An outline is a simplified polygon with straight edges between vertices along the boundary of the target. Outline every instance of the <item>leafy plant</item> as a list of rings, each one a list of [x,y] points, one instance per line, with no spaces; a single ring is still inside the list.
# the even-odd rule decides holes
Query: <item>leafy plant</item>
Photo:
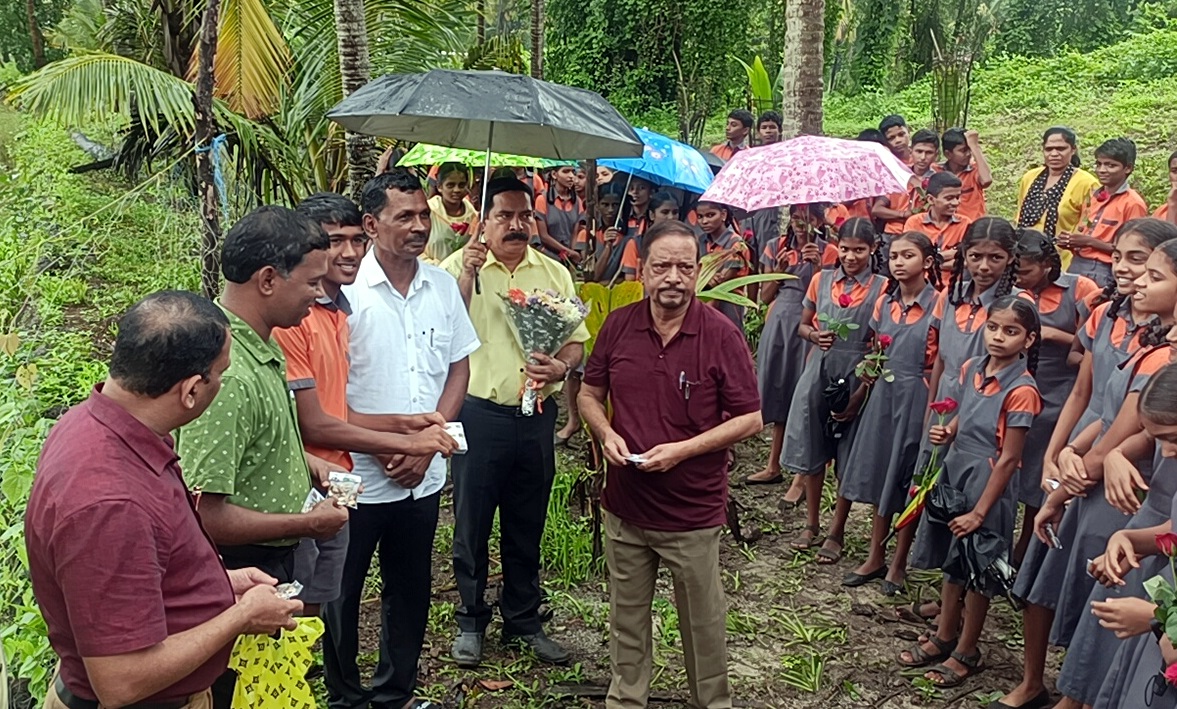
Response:
[[[758,115],[775,108],[777,104],[776,96],[778,92],[774,90],[774,84],[760,56],[755,56],[750,65],[739,58],[732,56],[743,67],[747,75],[749,89],[755,114]]]
[[[822,656],[814,652],[807,652],[800,654],[789,654],[782,657],[783,670],[780,674],[781,680],[787,685],[808,693],[815,693],[820,690],[825,660]]]

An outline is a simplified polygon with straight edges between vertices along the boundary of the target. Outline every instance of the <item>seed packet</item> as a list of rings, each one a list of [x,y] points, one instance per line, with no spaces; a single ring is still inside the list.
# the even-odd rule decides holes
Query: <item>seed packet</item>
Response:
[[[338,500],[340,505],[352,508],[356,508],[362,480],[360,476],[350,473],[331,471],[329,475],[329,483],[328,496],[334,497]]]
[[[325,499],[324,495],[314,488],[312,488],[309,492],[302,508],[302,513],[307,513],[316,505],[324,499]]]
[[[447,422],[444,427],[445,431],[457,442],[458,447],[456,451],[457,454],[464,454],[468,451],[467,440],[464,431],[464,425],[460,422]]]
[[[297,581],[291,581],[293,582],[278,585],[276,588],[277,595],[285,600],[289,600],[295,598],[304,589],[301,583]]]

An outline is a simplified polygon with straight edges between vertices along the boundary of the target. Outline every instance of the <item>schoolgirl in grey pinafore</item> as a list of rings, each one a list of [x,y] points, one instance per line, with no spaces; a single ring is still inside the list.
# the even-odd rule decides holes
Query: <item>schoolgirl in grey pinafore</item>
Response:
[[[994,465],[1001,455],[997,434],[1003,415],[1006,428],[1027,428],[1032,425],[1034,413],[1020,411],[1006,411],[1006,399],[1016,388],[1027,387],[1036,391],[1034,379],[1026,369],[1025,359],[1019,359],[995,374],[998,389],[991,394],[982,393],[977,387],[986,379],[984,373],[989,356],[970,359],[955,380],[955,390],[959,393],[958,432],[949,447],[937,485],[949,485],[963,492],[970,509],[978,502],[989,480]],[[912,567],[924,569],[942,568],[956,539],[947,525],[932,520],[925,515],[922,519],[913,546]],[[1012,550],[1016,513],[1016,493],[1012,478],[1002,495],[989,511],[981,526],[1000,535]],[[948,582],[964,585],[965,580],[946,577]]]
[[[794,264],[786,268],[785,272],[797,278],[779,282],[778,293],[768,309],[757,353],[757,366],[763,419],[765,423],[784,424],[787,420],[790,406],[812,345],[797,334],[801,319],[805,290],[814,275],[822,266],[798,259]],[[791,227],[786,235],[773,238],[760,237],[760,241],[765,244],[760,260],[763,273],[775,272],[778,267],[778,254],[786,248],[795,250],[788,255],[797,254],[795,235]],[[825,251],[829,242],[817,236],[814,240],[821,254]]]
[[[1086,705],[1094,705],[1117,650],[1123,642],[1111,631],[1100,626],[1099,621],[1093,614],[1086,612],[1080,616],[1056,685],[1061,693]],[[1140,509],[1132,517],[1124,529],[1135,530],[1157,526],[1169,520],[1177,487],[1177,460],[1163,458],[1158,451],[1153,460],[1153,472],[1150,488]],[[1168,565],[1168,558],[1162,555],[1154,555],[1141,561],[1140,568],[1133,570],[1124,577],[1125,585],[1108,588],[1096,583],[1084,607],[1089,610],[1093,602],[1117,598],[1147,598],[1143,583]]]
[[[1043,503],[1045,494],[1041,488],[1042,473],[1046,450],[1064,404],[1077,380],[1078,368],[1067,363],[1071,345],[1043,340],[1040,350],[1040,358],[1035,377],[1043,402],[1043,410],[1028,433],[1018,476],[1018,501],[1029,507],[1038,508]],[[1078,330],[1080,319],[1085,313],[1075,288],[1084,281],[1083,277],[1064,273],[1042,290],[1061,290],[1060,302],[1052,311],[1043,312],[1041,293],[1027,292],[1035,298],[1042,327],[1051,327],[1072,334]]]
[[[1055,534],[1063,545],[1063,550],[1056,550],[1040,541],[1036,536],[1032,537],[1013,589],[1014,595],[1028,603],[1051,609],[1058,605],[1060,587],[1058,583],[1069,558],[1086,560],[1102,553],[1104,542],[1091,542],[1079,550],[1075,550],[1083,499],[1091,500],[1093,506],[1100,501],[1107,505],[1101,482],[1089,491],[1086,497],[1070,503]],[[1071,433],[1071,441],[1090,424],[1101,419],[1107,385],[1120,363],[1126,359],[1141,326],[1133,324],[1126,305],[1118,315],[1110,311],[1112,303],[1104,303],[1095,308],[1084,327],[1078,333],[1079,341],[1092,358],[1091,394],[1088,405]],[[1117,411],[1121,402],[1115,402]]]
[[[905,307],[896,282],[895,293],[883,293],[878,302],[877,317],[872,318],[871,327],[877,338],[884,335],[892,338],[885,367],[895,375],[892,382],[879,380],[872,387],[859,419],[859,425],[866,434],[855,436],[845,461],[839,464],[841,471],[839,495],[845,499],[875,506],[879,516],[888,517],[902,511],[905,506],[924,431],[924,419],[928,404],[928,349],[929,333],[940,328],[934,307],[939,294],[929,283],[911,305]],[[903,322],[918,304],[919,312],[912,322]]]
[[[847,434],[839,440],[836,453],[829,450],[825,431],[828,409],[822,393],[830,379],[849,377],[868,350],[869,324],[874,305],[889,279],[868,270],[849,277],[842,267],[831,270],[818,272],[814,277],[817,302],[803,301],[803,306],[814,310],[815,316],[823,313],[839,321],[857,323],[859,328],[850,332],[847,340],[836,338],[831,348],[824,352],[815,347],[807,361],[788,412],[781,461],[783,469],[800,474],[822,473],[831,456],[841,460],[848,453],[853,434]],[[858,305],[842,308],[832,296],[833,286],[846,278],[855,284],[846,290],[866,289],[866,295]]]
[[[1156,637],[1150,632],[1122,641],[1117,650],[1094,703],[1094,709],[1174,709],[1177,705],[1177,687],[1169,686],[1165,683],[1154,684],[1153,678],[1166,667]],[[1157,555],[1160,575],[1172,585],[1174,580],[1166,557]],[[1177,519],[1177,496],[1169,512],[1169,519]],[[1177,470],[1162,471],[1158,469],[1158,474],[1177,474]],[[1165,690],[1158,695],[1153,689],[1159,685]],[[1142,582],[1150,577],[1144,575]]]
[[[1130,518],[1108,503],[1102,483],[1089,490],[1086,497],[1077,499],[1070,505],[1077,508],[1076,549],[1083,548],[1093,552],[1081,557],[1071,556],[1070,562],[1053,577],[1060,587],[1059,598],[1050,635],[1051,645],[1068,647],[1080,617],[1088,611],[1086,600],[1095,581],[1086,573],[1086,560],[1102,553],[1110,536],[1125,527]],[[1128,395],[1142,390],[1155,370],[1169,362],[1168,344],[1142,347],[1114,371],[1106,387],[1100,422],[1102,436],[1106,434]],[[1147,483],[1152,477],[1152,460],[1138,461],[1138,469]],[[1049,574],[1056,573],[1048,566],[1043,570]]]

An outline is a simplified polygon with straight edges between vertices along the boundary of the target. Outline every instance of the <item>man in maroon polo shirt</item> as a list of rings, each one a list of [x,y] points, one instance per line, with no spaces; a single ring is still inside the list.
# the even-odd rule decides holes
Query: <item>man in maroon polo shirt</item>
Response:
[[[47,623],[50,642],[62,661],[45,703],[47,709],[97,709],[101,706],[147,709],[207,709],[211,704],[210,686],[225,670],[233,642],[239,634],[267,634],[295,626],[292,616],[303,604],[278,597],[274,579],[252,568],[226,572],[209,537],[204,532],[181,475],[170,432],[200,415],[216,396],[229,361],[229,322],[214,304],[193,294],[173,291],[152,294],[129,310],[120,322],[108,379],[57,422],[44,445],[26,513],[25,532],[33,591]]]
[[[601,502],[605,510],[606,558],[610,574],[611,656],[613,675],[606,706],[611,709],[647,706],[650,680],[652,643],[651,603],[660,561],[672,571],[693,707],[726,709],[732,706],[727,670],[725,635],[726,603],[719,574],[719,534],[726,519],[728,451],[733,444],[762,430],[757,381],[743,333],[718,310],[705,306],[694,297],[698,266],[698,244],[692,229],[679,221],[662,222],[646,232],[640,254],[647,299],[611,313],[602,327],[587,365],[578,401],[584,419],[602,443],[608,466]],[[610,398],[614,415],[610,422],[604,405]]]

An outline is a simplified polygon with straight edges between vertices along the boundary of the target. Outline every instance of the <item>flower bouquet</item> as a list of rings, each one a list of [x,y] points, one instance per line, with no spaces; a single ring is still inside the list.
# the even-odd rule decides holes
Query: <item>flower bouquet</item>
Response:
[[[569,298],[550,290],[526,293],[520,289],[510,289],[503,297],[510,322],[518,343],[532,365],[537,363],[530,355],[536,352],[554,356],[575,330],[586,319],[588,308],[576,297]],[[542,411],[542,402],[538,396],[544,385],[529,378],[524,382],[521,405],[522,414],[529,416]]]
[[[885,352],[892,343],[891,336],[884,334],[876,338],[872,349],[855,368],[855,375],[861,379],[865,377],[875,381],[893,382],[895,378],[893,372],[884,366],[890,357]]]
[[[819,313],[817,319],[825,328],[833,332],[839,339],[848,340],[851,332],[858,330],[860,326],[856,323],[843,321],[824,313]],[[853,298],[848,294],[844,293],[838,297],[837,301],[840,308],[849,308],[853,303]]]
[[[1158,574],[1144,582],[1144,587],[1150,598],[1156,605],[1155,616],[1166,636],[1172,639],[1177,637],[1177,590],[1172,583],[1166,580],[1162,575]],[[1156,535],[1156,544],[1160,553],[1168,558],[1171,572],[1177,573],[1177,534],[1170,532]]]

